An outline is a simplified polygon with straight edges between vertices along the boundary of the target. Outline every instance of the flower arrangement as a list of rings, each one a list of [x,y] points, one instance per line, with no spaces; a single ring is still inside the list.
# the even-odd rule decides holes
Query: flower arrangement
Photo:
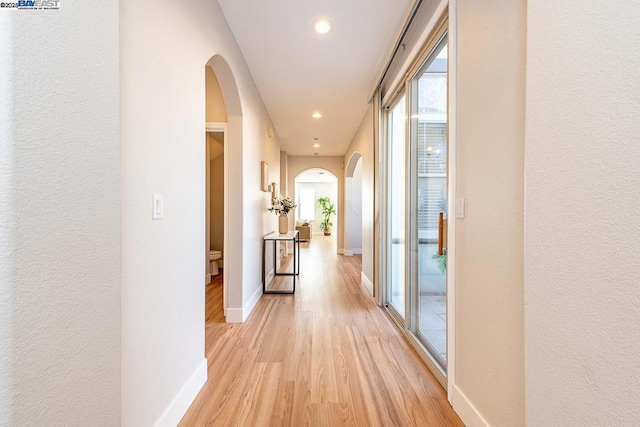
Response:
[[[277,215],[288,215],[290,211],[291,211],[297,206],[293,202],[289,197],[284,197],[280,196],[272,199],[272,207],[268,209],[273,212]]]

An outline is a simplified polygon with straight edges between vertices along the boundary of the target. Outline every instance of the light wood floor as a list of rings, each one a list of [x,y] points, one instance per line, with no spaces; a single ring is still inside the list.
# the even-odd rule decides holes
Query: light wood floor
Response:
[[[207,286],[206,356],[208,360],[208,381],[182,420],[180,426],[264,426],[333,426],[346,425],[379,426],[459,426],[463,425],[448,403],[444,391],[406,342],[383,310],[360,287],[360,258],[335,255],[335,240],[315,235],[310,243],[302,245],[300,280],[295,295],[264,295],[247,321],[242,324],[224,324],[221,317],[221,283]]]

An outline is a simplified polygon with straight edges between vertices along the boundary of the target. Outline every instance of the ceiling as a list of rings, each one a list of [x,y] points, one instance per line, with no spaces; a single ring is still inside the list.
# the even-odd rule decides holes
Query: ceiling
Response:
[[[366,111],[369,96],[414,0],[335,0],[313,1],[287,0],[218,0],[243,54],[280,137],[281,149],[291,155],[312,155],[316,152],[323,156],[344,155]],[[333,31],[324,35],[316,34],[312,28],[313,21],[321,17],[329,18],[333,24]],[[312,119],[313,112],[321,112],[322,118]],[[320,148],[313,148],[314,143],[320,144]]]

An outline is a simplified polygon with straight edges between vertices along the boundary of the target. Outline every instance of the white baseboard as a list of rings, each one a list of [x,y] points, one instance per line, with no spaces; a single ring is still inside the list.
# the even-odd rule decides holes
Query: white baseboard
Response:
[[[354,255],[361,255],[362,253],[362,248],[353,248],[352,251]]]
[[[454,384],[451,399],[451,403],[454,410],[459,416],[463,422],[468,427],[489,427],[490,425],[482,416],[475,407],[468,399],[464,393]]]
[[[246,320],[253,310],[255,306],[262,296],[262,284],[256,289],[254,293],[247,302],[242,309],[238,308],[227,308],[225,311],[225,319],[227,323],[242,323]]]
[[[225,317],[226,323],[241,323],[243,322],[243,318],[242,314],[243,310],[240,308],[227,308],[225,312]]]
[[[207,380],[207,359],[203,357],[203,361],[199,365],[195,371],[162,414],[154,426],[162,427],[174,427],[178,424],[200,391]]]
[[[344,256],[353,256],[354,254],[352,250],[349,250],[345,249],[344,252]]]
[[[253,310],[260,299],[262,295],[262,284],[256,289],[254,293],[244,306],[242,312],[242,323],[246,320]]]
[[[361,283],[367,290],[370,294],[372,297],[373,295],[373,284],[371,281],[364,272],[361,272]]]

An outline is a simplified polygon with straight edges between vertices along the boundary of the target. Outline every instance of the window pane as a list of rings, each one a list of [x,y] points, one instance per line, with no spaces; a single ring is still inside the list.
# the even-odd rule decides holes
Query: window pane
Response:
[[[416,197],[418,245],[418,296],[419,302],[418,325],[418,334],[429,351],[445,370],[446,366],[446,248],[447,182],[447,45],[442,43],[437,49],[437,55],[433,58],[424,71],[412,84],[417,86],[417,111],[412,111],[413,129],[417,129],[416,141],[417,153],[417,193]]]
[[[390,256],[389,264],[390,268],[390,282],[388,299],[393,308],[403,317],[405,316],[405,204],[406,197],[405,166],[406,153],[405,148],[406,126],[405,97],[403,96],[389,113],[388,121],[389,129],[390,153],[389,188],[390,246],[389,250]]]
[[[315,192],[313,188],[305,187],[300,189],[299,200],[299,219],[308,220],[314,220],[315,204]]]

